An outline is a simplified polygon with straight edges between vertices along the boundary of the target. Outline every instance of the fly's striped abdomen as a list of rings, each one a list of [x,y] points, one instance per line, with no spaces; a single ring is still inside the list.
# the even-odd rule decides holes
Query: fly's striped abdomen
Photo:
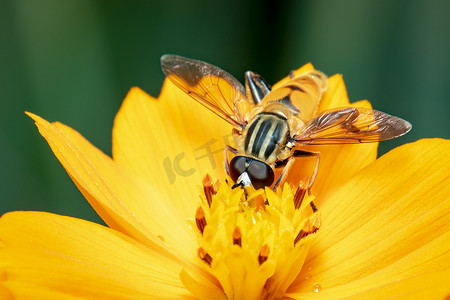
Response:
[[[297,75],[290,79],[283,84],[276,87],[262,99],[262,104],[273,102],[279,103],[290,109],[292,115],[300,119],[305,123],[316,116],[323,93],[327,90],[327,76],[316,70],[307,72]]]
[[[254,118],[247,128],[245,135],[244,151],[248,155],[252,156],[269,164],[273,163],[277,158],[278,153],[286,144],[287,139],[289,135],[289,127],[286,119],[274,113],[261,113]]]

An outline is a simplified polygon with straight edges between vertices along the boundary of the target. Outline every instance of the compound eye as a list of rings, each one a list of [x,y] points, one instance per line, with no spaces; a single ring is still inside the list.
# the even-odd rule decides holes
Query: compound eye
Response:
[[[271,186],[274,180],[274,173],[271,167],[265,163],[257,160],[253,160],[250,164],[247,170],[247,172],[253,185],[255,189],[259,189],[263,188],[267,186]]]
[[[230,176],[233,181],[236,182],[240,175],[245,172],[246,168],[246,164],[247,158],[243,156],[234,156],[230,162],[229,167]]]

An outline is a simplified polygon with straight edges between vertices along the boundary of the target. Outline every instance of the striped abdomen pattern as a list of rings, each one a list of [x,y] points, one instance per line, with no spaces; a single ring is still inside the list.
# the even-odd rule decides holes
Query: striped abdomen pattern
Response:
[[[289,133],[289,129],[287,121],[284,117],[273,113],[261,113],[256,116],[248,126],[245,138],[244,150],[246,154],[257,158],[270,164],[276,160],[278,152],[285,147]]]

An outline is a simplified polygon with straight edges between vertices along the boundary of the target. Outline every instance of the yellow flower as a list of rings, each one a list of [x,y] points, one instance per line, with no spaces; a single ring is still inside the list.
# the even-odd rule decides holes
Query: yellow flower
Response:
[[[108,157],[72,129],[58,122],[50,123],[35,115],[30,114],[57,157],[82,193],[110,228],[75,218],[40,212],[11,212],[0,218],[0,298],[75,299],[83,298],[102,299],[207,299],[312,298],[329,299],[340,298],[369,299],[392,298],[444,298],[450,294],[450,142],[442,139],[427,139],[399,147],[376,160],[377,144],[326,146],[314,148],[321,151],[321,166],[311,196],[305,195],[301,205],[295,204],[298,190],[286,185],[275,194],[270,190],[250,191],[246,194],[240,189],[232,189],[224,181],[223,148],[231,139],[229,126],[166,81],[158,100],[135,87],[129,92],[116,118],[113,133],[113,158]],[[349,105],[342,77],[337,74],[329,79],[329,86],[321,105],[322,109]],[[309,175],[313,162],[296,167],[289,179],[293,182]],[[201,191],[202,180],[207,173],[223,182],[219,186],[206,177]],[[313,198],[320,211],[313,213],[307,207]],[[371,106],[367,101],[359,101],[354,106]],[[313,67],[307,64],[302,70]]]

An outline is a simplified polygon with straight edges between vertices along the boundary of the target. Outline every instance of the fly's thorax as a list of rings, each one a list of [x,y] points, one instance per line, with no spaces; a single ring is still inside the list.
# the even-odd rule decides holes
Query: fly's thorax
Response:
[[[290,133],[287,119],[282,115],[272,112],[263,112],[255,116],[243,132],[243,151],[246,156],[253,157],[270,165],[277,161],[280,155],[283,151],[286,145]]]

